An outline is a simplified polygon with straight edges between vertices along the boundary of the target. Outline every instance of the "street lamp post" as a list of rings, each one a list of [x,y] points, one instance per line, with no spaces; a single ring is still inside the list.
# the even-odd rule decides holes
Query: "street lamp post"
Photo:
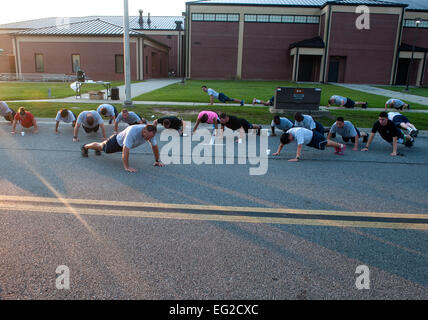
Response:
[[[124,103],[124,108],[133,107],[133,104],[131,98],[131,87],[130,56],[129,33],[129,21],[128,4],[128,0],[124,0],[124,16],[123,21],[124,29],[123,27],[124,33],[124,57],[125,89],[125,95],[126,97]]]
[[[175,21],[176,25],[176,30],[178,30],[178,37],[179,51],[179,55],[180,59],[179,60],[181,77],[182,77],[181,83],[184,84],[184,73],[183,60],[184,62],[183,55],[183,42],[181,36],[181,31],[183,30],[182,25],[183,22],[181,21]]]
[[[406,82],[406,86],[405,91],[409,91],[409,87],[410,75],[413,65],[414,57],[415,45],[415,41],[413,41],[411,58],[410,65],[409,63],[408,69]],[[416,22],[416,39],[417,37],[419,24],[421,23],[421,19],[416,19],[415,24]]]

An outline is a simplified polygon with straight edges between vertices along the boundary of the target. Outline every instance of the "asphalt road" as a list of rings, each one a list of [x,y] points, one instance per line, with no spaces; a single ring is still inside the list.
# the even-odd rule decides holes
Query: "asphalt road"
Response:
[[[11,299],[324,299],[428,299],[428,198],[428,133],[422,132],[413,148],[398,147],[403,156],[390,157],[391,147],[377,136],[368,153],[353,151],[349,144],[344,156],[333,155],[333,150],[320,151],[304,147],[302,161],[292,164],[286,160],[295,156],[296,146],[287,146],[279,157],[266,158],[267,172],[261,175],[250,175],[250,168],[257,168],[256,158],[239,155],[222,146],[223,156],[216,159],[224,164],[197,164],[186,146],[181,144],[180,164],[170,164],[162,168],[152,166],[154,161],[149,143],[131,151],[130,165],[138,169],[135,174],[124,172],[120,154],[81,157],[79,144],[101,140],[101,134],[86,134],[81,130],[79,143],[72,143],[72,127],[61,123],[59,135],[54,134],[54,122],[39,118],[39,134],[26,130],[25,136],[10,134],[10,125],[0,121],[0,189],[0,299]],[[369,268],[369,289],[356,289],[357,267],[363,265]],[[69,289],[56,289],[62,275],[56,267],[66,265],[70,274]],[[268,138],[268,146],[260,149],[261,154],[266,154],[266,148],[275,153],[279,140],[278,136]],[[192,142],[191,152],[196,155],[198,142]],[[108,135],[112,134],[112,125],[106,125]],[[161,151],[169,141],[160,142]]]

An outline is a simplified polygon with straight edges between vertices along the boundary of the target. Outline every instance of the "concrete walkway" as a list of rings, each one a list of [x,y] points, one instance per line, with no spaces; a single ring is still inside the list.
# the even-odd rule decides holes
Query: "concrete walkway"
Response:
[[[428,97],[423,97],[405,93],[393,91],[375,87],[370,85],[358,84],[352,84],[334,83],[334,85],[344,87],[350,89],[383,96],[390,98],[393,98],[403,100],[428,106]]]
[[[180,79],[151,79],[142,82],[136,83],[131,83],[131,98],[134,98],[146,93],[162,88],[181,81]],[[62,103],[63,102],[73,102],[77,101],[80,102],[84,102],[81,100],[89,100],[90,103],[94,101],[108,101],[106,100],[90,100],[87,92],[86,94],[82,94],[81,98],[77,98],[73,96],[67,98],[59,99],[55,99],[58,103],[60,99]],[[115,87],[119,89],[119,100],[114,100],[118,103],[123,103],[126,99],[126,89],[125,91],[126,85]],[[104,96],[106,96],[106,90],[99,90],[104,92]]]

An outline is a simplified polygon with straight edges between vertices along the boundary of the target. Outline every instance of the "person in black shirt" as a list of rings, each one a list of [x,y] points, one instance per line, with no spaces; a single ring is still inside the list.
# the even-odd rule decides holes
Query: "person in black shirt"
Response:
[[[249,123],[246,119],[242,118],[238,118],[234,116],[225,114],[226,113],[221,113],[219,119],[220,117],[221,127],[221,132],[223,132],[225,126],[234,131],[239,130],[240,130],[240,141],[238,142],[242,142],[244,132],[247,133],[249,129],[256,129],[257,131],[257,135],[260,135],[261,126],[259,125]]]
[[[377,132],[378,132],[385,141],[393,145],[393,152],[389,155],[394,156],[398,155],[397,154],[397,144],[399,143],[403,144],[408,147],[413,146],[414,139],[410,136],[404,133],[396,127],[394,123],[388,119],[388,114],[385,112],[380,112],[378,120],[374,124],[370,136],[366,145],[361,151],[368,151],[369,147],[373,140]]]
[[[180,135],[182,135],[185,128],[185,122],[182,120],[174,116],[166,116],[153,121],[153,125],[157,126],[157,124],[159,124],[163,125],[165,129],[174,129],[178,131]]]

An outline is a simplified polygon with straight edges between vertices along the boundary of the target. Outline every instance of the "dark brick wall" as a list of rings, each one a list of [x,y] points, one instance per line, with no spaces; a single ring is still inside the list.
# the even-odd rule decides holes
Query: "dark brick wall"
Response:
[[[354,24],[358,15],[353,13],[336,13],[332,14],[332,20],[329,47],[329,56],[339,56],[346,57],[346,67],[344,81],[348,83],[389,83],[392,70],[395,47],[396,32],[399,20],[398,15],[380,14],[370,14],[370,30],[358,30]]]

